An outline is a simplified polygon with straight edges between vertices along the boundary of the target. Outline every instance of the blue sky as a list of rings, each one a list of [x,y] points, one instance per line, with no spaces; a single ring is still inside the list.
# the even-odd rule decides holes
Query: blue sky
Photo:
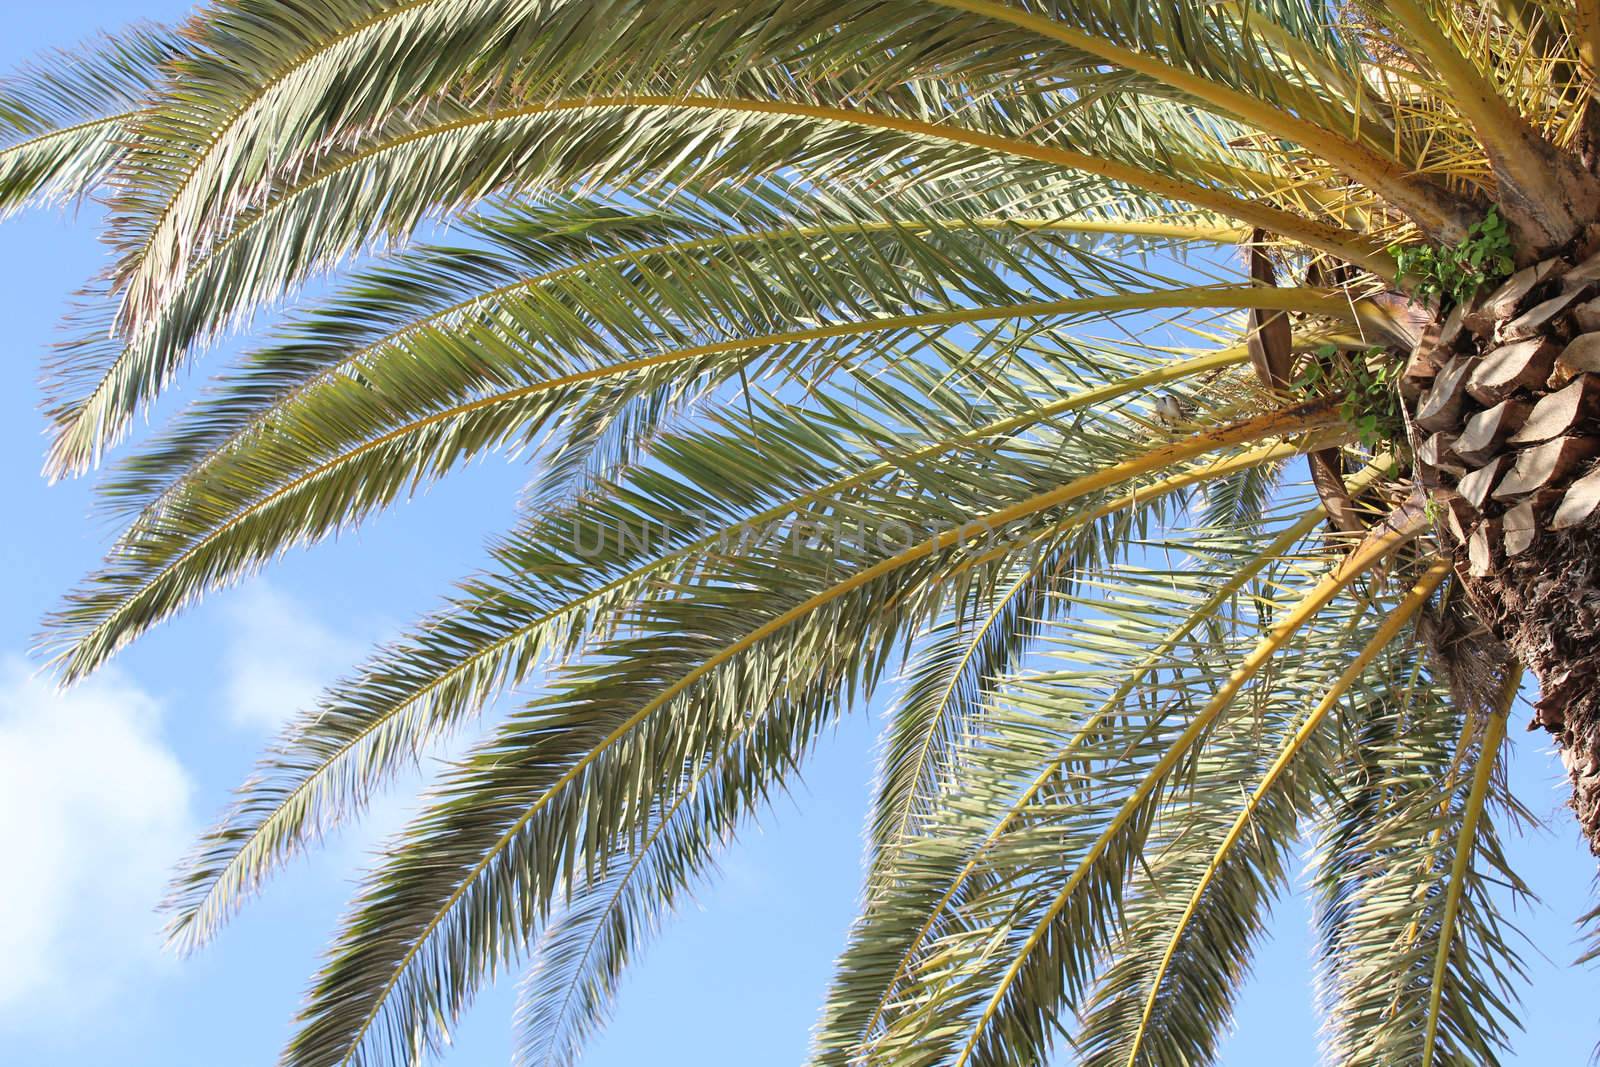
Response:
[[[293,556],[262,579],[212,599],[135,647],[90,684],[63,696],[35,677],[26,653],[41,614],[96,561],[110,530],[92,514],[85,484],[46,485],[37,475],[43,444],[35,375],[70,295],[104,259],[85,211],[31,214],[0,225],[0,314],[9,344],[0,396],[0,498],[15,502],[0,537],[0,848],[0,1043],[6,1062],[20,1064],[272,1064],[304,987],[365,858],[405,816],[405,790],[377,805],[372,827],[339,837],[276,882],[207,951],[183,961],[161,952],[154,909],[169,869],[224,803],[278,723],[366,648],[430,606],[448,582],[480,560],[482,538],[509,520],[520,472],[496,462],[482,464],[343,541]],[[796,1063],[854,906],[874,722],[860,715],[842,725],[814,762],[803,785],[726,857],[722,879],[673,923],[629,982],[614,1023],[585,1062],[731,1065]],[[1587,908],[1593,867],[1569,826],[1556,764],[1540,735],[1516,734],[1511,772],[1524,801],[1553,828],[1512,842],[1513,857],[1545,903],[1522,914],[1532,986],[1524,997],[1526,1032],[1513,1063],[1583,1063],[1599,1038],[1596,973],[1565,968],[1577,951],[1572,920]],[[1242,1066],[1315,1062],[1306,908],[1290,899],[1279,908],[1274,939],[1261,956],[1224,1063]],[[42,5],[7,4],[0,67],[138,18],[174,19],[190,6],[179,0],[54,0]],[[450,1064],[507,1063],[513,981],[482,997],[458,1033]]]

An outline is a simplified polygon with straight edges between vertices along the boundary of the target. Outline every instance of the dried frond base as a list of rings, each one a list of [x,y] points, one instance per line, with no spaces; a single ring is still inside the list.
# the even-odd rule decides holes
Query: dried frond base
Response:
[[[1413,424],[1419,428],[1417,476],[1436,501],[1442,541],[1454,547],[1457,568],[1477,619],[1537,676],[1542,690],[1530,728],[1543,728],[1558,738],[1573,787],[1573,807],[1596,855],[1600,855],[1600,461],[1600,284],[1600,259],[1591,245],[1526,268],[1429,332],[1412,357],[1408,372],[1420,386],[1409,399]]]

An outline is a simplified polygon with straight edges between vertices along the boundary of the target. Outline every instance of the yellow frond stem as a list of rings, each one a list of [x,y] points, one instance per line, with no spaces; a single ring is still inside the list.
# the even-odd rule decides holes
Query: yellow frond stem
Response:
[[[1242,687],[1255,676],[1287,641],[1351,582],[1424,531],[1427,525],[1420,508],[1403,512],[1397,525],[1375,530],[1284,616],[1232,673],[1208,703],[1145,776],[1078,864],[1020,949],[989,1000],[954,1067],[963,1067],[970,1059],[978,1043],[1031,954],[1093,866],[1125,826],[1133,820],[1145,802],[1227,708]]]
[[[1109,64],[1144,75],[1190,95],[1258,130],[1298,143],[1315,156],[1369,188],[1436,233],[1447,225],[1456,209],[1446,194],[1419,181],[1403,166],[1355,140],[1287,112],[1263,100],[1063,24],[1044,15],[1033,14],[996,0],[931,0],[936,4],[985,16],[1026,28],[1102,59]]]
[[[1452,101],[1479,130],[1486,142],[1503,149],[1510,146],[1509,131],[1522,129],[1524,122],[1495,89],[1490,79],[1470,61],[1439,27],[1436,17],[1413,0],[1388,0],[1387,10],[1404,29],[1452,95]]]
[[[1565,194],[1550,162],[1556,151],[1523,116],[1500,93],[1489,76],[1473,64],[1441,28],[1438,18],[1414,0],[1387,0],[1386,8],[1390,16],[1403,28],[1447,90],[1450,105],[1466,116],[1499,175],[1515,183],[1522,196],[1534,198],[1553,208],[1564,203]]]
[[[1127,1059],[1127,1067],[1136,1067],[1138,1055],[1159,999],[1162,984],[1184,936],[1209,887],[1231,851],[1245,831],[1262,801],[1320,726],[1326,716],[1372,662],[1391,643],[1409,621],[1423,607],[1436,588],[1451,571],[1449,562],[1441,560],[1430,567],[1388,616],[1346,670],[1338,677],[1269,767],[1223,839],[1193,891],[1185,909],[1179,919],[1151,981],[1144,1007]]]

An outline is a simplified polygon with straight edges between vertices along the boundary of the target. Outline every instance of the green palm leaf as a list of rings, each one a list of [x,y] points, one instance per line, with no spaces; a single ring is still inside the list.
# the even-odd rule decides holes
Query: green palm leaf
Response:
[[[0,84],[0,214],[8,214],[27,206],[76,200],[98,189],[123,154],[125,130],[140,118],[147,98],[161,81],[164,66],[181,54],[182,46],[176,35],[156,26],[137,26],[91,44],[82,50],[49,54]]]

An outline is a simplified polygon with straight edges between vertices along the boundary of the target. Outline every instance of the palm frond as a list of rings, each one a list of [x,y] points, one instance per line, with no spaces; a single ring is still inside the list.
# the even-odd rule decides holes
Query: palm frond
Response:
[[[853,1060],[861,1043],[876,1034],[900,983],[908,978],[924,946],[971,890],[987,854],[1063,767],[1086,757],[1108,726],[1118,721],[1130,699],[1163,683],[1168,665],[1185,659],[1176,653],[1198,629],[1204,638],[1215,634],[1214,618],[1262,571],[1288,559],[1324,516],[1320,506],[1288,521],[1272,539],[1258,543],[1242,558],[1222,556],[1226,568],[1191,599],[1170,603],[1171,596],[1146,598],[1175,616],[1158,615],[1153,622],[1120,611],[1115,614],[1117,634],[1081,629],[1067,644],[1103,659],[1087,669],[1091,675],[1103,675],[1132,648],[1137,652],[1108,691],[1092,692],[1074,717],[1074,738],[1042,763],[1021,763],[1018,784],[998,791],[1009,800],[961,849],[947,850],[943,842],[967,839],[935,814],[941,803],[907,829],[915,829],[910,858],[889,868],[900,886],[894,893],[873,893],[840,964],[824,1013],[815,1055],[822,1064]],[[994,748],[964,740],[979,753],[977,768],[994,767]],[[1351,484],[1354,492],[1377,476],[1381,465],[1374,464],[1358,474]],[[1220,526],[1223,530],[1256,532],[1258,526]],[[1131,626],[1151,627],[1146,635]],[[1090,616],[1103,613],[1096,602]]]
[[[1061,602],[1050,594],[1069,588],[1079,561],[1104,562],[1092,554],[1100,545],[1092,540],[1086,546],[1018,560],[1018,573],[1000,584],[997,595],[967,611],[955,612],[924,638],[916,660],[908,666],[903,688],[889,713],[891,723],[880,759],[878,785],[869,824],[873,875],[891,865],[896,846],[927,804],[938,802],[938,781],[960,770],[950,765],[949,755],[957,740],[972,728],[998,681],[1009,673],[1029,645],[1051,606]],[[1112,536],[1108,542],[1115,547],[1126,543],[1129,538]]]
[[[1240,348],[1163,365],[1096,352],[1102,382],[1060,396],[1061,381],[1049,381],[1034,404],[995,421],[982,406],[950,402],[958,377],[940,373],[947,385],[938,391],[910,364],[879,380],[876,392],[828,403],[820,417],[765,406],[756,424],[731,415],[715,433],[672,434],[654,451],[661,468],[635,471],[625,488],[597,493],[529,521],[495,550],[500,568],[466,582],[461,599],[376,656],[359,675],[302,716],[244,789],[234,809],[209,835],[173,889],[173,934],[184,945],[200,944],[269,871],[321,829],[363,806],[370,793],[436,739],[550,658],[570,655],[585,639],[608,632],[601,620],[654,591],[685,581],[712,559],[752,541],[778,536],[794,524],[817,523],[842,506],[852,515],[870,501],[902,494],[960,456],[993,456],[991,441],[1025,443],[1042,430],[1044,453],[1061,449],[1056,420],[1165,383],[1222,369],[1245,358]],[[1080,413],[1073,434],[1081,454],[1091,454],[1086,426]],[[1071,351],[1056,354],[1065,371],[1079,358]],[[967,352],[949,353],[951,370],[968,361]],[[1042,350],[1029,376],[1050,364]]]
[[[1063,842],[1060,830],[1046,820],[1053,849],[1066,858],[1056,876],[1018,882],[997,878],[989,904],[1015,916],[994,926],[980,918],[988,910],[970,897],[959,914],[941,921],[938,939],[917,950],[914,981],[882,1033],[869,1039],[874,1055],[900,1056],[902,1048],[917,1047],[960,1063],[1043,1054],[1063,997],[1083,988],[1089,976],[1085,969],[1106,937],[1120,888],[1152,824],[1158,796],[1247,682],[1262,669],[1285,642],[1358,575],[1421,531],[1419,518],[1376,536],[1308,590],[1237,665],[1181,730],[1143,729],[1142,759],[1118,745],[1122,755],[1097,771],[1109,779],[1105,788],[1084,787],[1080,803],[1089,807],[1081,838]],[[1020,827],[1002,847],[990,846],[986,866],[1032,854],[1040,845]],[[1037,742],[1022,749],[1037,761]],[[1060,768],[1062,755],[1051,762],[1033,765]],[[977,952],[975,942],[989,942],[994,948]],[[1034,779],[1042,785],[1052,771]]]
[[[1450,571],[1445,562],[1432,565],[1388,615],[1285,742],[1214,845],[1201,816],[1228,810],[1194,805],[1200,811],[1180,816],[1186,840],[1159,854],[1144,888],[1130,905],[1131,918],[1100,984],[1076,1044],[1090,1063],[1120,1064],[1193,1062],[1211,1059],[1231,1013],[1233,994],[1248,965],[1252,938],[1260,936],[1263,903],[1284,882],[1287,855],[1298,834],[1298,824],[1315,810],[1316,784],[1341,758],[1318,731],[1329,713],[1357,683],[1378,698],[1369,714],[1384,714],[1383,696],[1405,689],[1394,682],[1409,671],[1406,650],[1391,647]],[[1223,756],[1218,762],[1231,770],[1251,761]],[[1367,670],[1380,655],[1389,657],[1370,678]]]
[[[1503,738],[1503,732],[1487,725],[1504,710],[1480,716],[1455,707],[1446,712],[1438,689],[1432,699],[1404,717],[1387,716],[1367,722],[1356,740],[1363,757],[1351,764],[1320,821],[1321,844],[1314,864],[1318,886],[1319,984],[1327,1024],[1326,1049],[1331,1063],[1371,1062],[1371,1057],[1497,1063],[1506,1044],[1513,983],[1523,972],[1492,887],[1497,882],[1522,895],[1529,891],[1505,861],[1488,807],[1516,821],[1524,815],[1492,770],[1497,746],[1483,750],[1482,741]]]
[[[102,193],[112,256],[46,371],[52,477],[92,468],[218,344],[333,275],[328,295],[288,314],[102,482],[101,501],[122,529],[99,569],[48,619],[44,648],[69,683],[192,602],[496,452],[528,464],[517,521],[447,599],[298,714],[172,883],[169,935],[184,950],[203,945],[272,874],[486,709],[509,707],[430,787],[420,814],[367,875],[311,988],[285,1063],[380,1066],[429,1060],[484,985],[523,965],[520,1058],[569,1064],[608,1015],[626,967],[731,840],[798,774],[822,729],[900,682],[883,739],[862,913],[840,959],[815,1040],[814,1062],[979,1066],[1041,1063],[1067,1045],[1084,1064],[1210,1063],[1301,837],[1313,833],[1319,979],[1330,1063],[1494,1063],[1505,1047],[1520,973],[1501,896],[1524,891],[1497,836],[1522,815],[1498,762],[1516,671],[1486,636],[1449,646],[1467,615],[1420,503],[1437,490],[1419,438],[1374,445],[1350,426],[1405,363],[1409,391],[1443,325],[1416,302],[1415,249],[1462,240],[1492,206],[1520,263],[1586,250],[1597,179],[1595,4],[1253,1],[1143,5],[1103,0],[213,0],[177,33],[148,27],[43,61],[0,85],[0,211]],[[1342,477],[1373,506],[1334,525],[1287,463],[1315,449],[1314,487],[1337,500]],[[1294,376],[1328,359],[1330,344],[1376,375],[1339,398]],[[1270,341],[1267,375],[1240,366]]]
[[[951,593],[944,582],[928,582],[929,573],[944,573],[981,533],[1042,520],[1040,535],[1098,517],[1098,512],[1071,509],[1074,502],[1139,476],[1233,444],[1316,425],[1316,415],[1290,410],[1153,448],[1011,505],[969,518],[950,515],[948,505],[965,496],[992,500],[1004,484],[993,469],[945,470],[947,485],[961,474],[970,480],[959,495],[929,501],[900,495],[880,506],[909,528],[945,528],[945,532],[891,555],[862,535],[816,546],[788,544],[772,560],[751,551],[724,563],[730,574],[706,574],[640,613],[633,626],[640,636],[619,640],[571,672],[573,680],[517,717],[414,829],[416,845],[376,875],[324,970],[290,1054],[295,1063],[339,1062],[434,1039],[433,1020],[453,1018],[484,979],[516,953],[560,882],[561,866],[579,840],[626,840],[634,814],[648,811],[663,781],[758,709],[803,691],[818,677],[831,697],[871,687],[890,650]],[[469,919],[493,899],[518,909],[490,940]],[[536,760],[505,760],[537,739],[553,752]],[[624,780],[606,770],[620,759],[639,768]],[[812,699],[803,699],[793,714],[817,715]],[[984,580],[981,571],[962,576],[963,584]],[[372,937],[375,922],[389,932]],[[661,770],[643,771],[640,758]]]
[[[255,151],[231,160],[283,159],[282,177],[232,175],[239,202],[199,214],[208,231],[166,235],[159,258],[141,242],[117,308],[131,320],[112,323],[113,344],[82,344],[60,362],[53,415],[64,435],[55,460],[62,471],[78,469],[121,432],[129,416],[166,382],[194,343],[373,241],[401,239],[432,212],[447,212],[495,191],[547,192],[584,184],[707,188],[726,178],[745,179],[787,167],[843,190],[859,178],[893,180],[913,169],[923,177],[956,177],[981,190],[1055,175],[1057,203],[1130,204],[1129,191],[1142,190],[1169,211],[1186,204],[1237,218],[1392,276],[1393,265],[1381,243],[1341,224],[1339,204],[1297,206],[1303,175],[1253,171],[1235,154],[1216,151],[1232,130],[1197,136],[1192,111],[1154,96],[1063,98],[1035,105],[1024,95],[1000,108],[993,101],[994,84],[967,94],[932,81],[891,88],[858,64],[809,81],[736,63],[731,74],[698,69],[692,81],[661,67],[659,39],[634,37],[646,23],[635,9],[619,31],[639,51],[641,68],[591,76],[579,92],[562,74],[574,58],[552,44],[549,55],[520,57],[532,73],[504,91],[464,100],[427,97],[403,113],[375,117],[306,161],[295,151]],[[153,230],[167,231],[193,213],[176,201],[163,201]],[[179,167],[180,199],[197,192],[198,172]],[[747,20],[756,13],[741,9],[712,20]],[[1229,184],[1261,193],[1244,197],[1223,191]],[[201,143],[202,158],[218,164],[211,145]],[[563,41],[590,62],[590,49]],[[167,146],[166,164],[184,154]],[[282,81],[268,95],[281,104]]]
[[[137,25],[74,50],[49,53],[0,82],[0,217],[36,204],[72,201],[98,189],[123,152],[127,127],[136,121],[164,75],[164,67],[181,53],[182,45],[176,34],[155,25]]]

